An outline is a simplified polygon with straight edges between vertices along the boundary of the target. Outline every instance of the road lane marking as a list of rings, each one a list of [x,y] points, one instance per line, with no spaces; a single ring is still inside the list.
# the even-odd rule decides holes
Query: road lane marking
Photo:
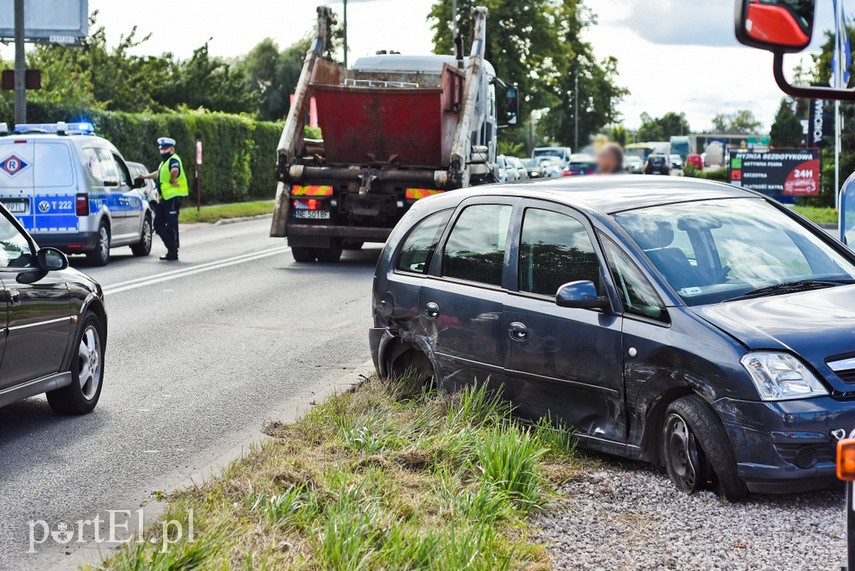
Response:
[[[162,273],[157,275],[134,279],[103,287],[104,294],[115,294],[198,274],[258,260],[288,252],[291,248],[285,247],[279,247],[247,255],[243,255]]]

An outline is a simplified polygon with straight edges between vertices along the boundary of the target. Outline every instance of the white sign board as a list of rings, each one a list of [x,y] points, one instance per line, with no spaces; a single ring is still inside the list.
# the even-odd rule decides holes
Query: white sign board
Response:
[[[44,41],[56,43],[74,43],[88,35],[88,0],[25,0],[24,4],[25,28],[25,40],[30,41]],[[0,39],[14,39],[14,0],[0,0]]]

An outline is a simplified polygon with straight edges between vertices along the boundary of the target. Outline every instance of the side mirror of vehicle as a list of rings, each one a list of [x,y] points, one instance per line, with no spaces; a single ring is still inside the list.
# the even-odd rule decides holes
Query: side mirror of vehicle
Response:
[[[133,180],[133,185],[132,185],[134,189],[140,189],[145,187],[145,180],[141,178],[137,178]]]
[[[507,124],[512,126],[518,124],[520,110],[519,89],[515,86],[508,86],[506,90],[506,103],[507,107],[506,118]]]
[[[58,249],[47,247],[40,249],[37,254],[37,263],[39,269],[46,272],[63,270],[69,267],[68,257]]]
[[[597,289],[593,282],[585,280],[567,283],[561,286],[556,294],[556,304],[560,307],[587,309],[601,309],[605,310],[610,309],[611,306],[608,298],[598,295]]]

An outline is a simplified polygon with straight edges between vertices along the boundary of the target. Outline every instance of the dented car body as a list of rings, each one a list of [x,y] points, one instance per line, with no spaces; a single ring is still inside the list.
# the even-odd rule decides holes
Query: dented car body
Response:
[[[581,179],[456,191],[420,201],[395,228],[378,262],[374,284],[371,348],[378,371],[383,378],[412,368],[434,377],[445,390],[481,381],[501,388],[523,417],[550,415],[574,427],[582,447],[663,465],[676,486],[688,492],[710,486],[733,500],[752,492],[785,492],[820,487],[834,480],[834,441],[855,426],[855,255],[815,226],[764,196],[722,184],[694,180],[624,176]]]

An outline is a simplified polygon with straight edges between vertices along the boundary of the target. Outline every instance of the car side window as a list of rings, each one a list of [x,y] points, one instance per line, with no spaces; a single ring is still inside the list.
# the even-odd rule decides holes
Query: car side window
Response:
[[[600,264],[589,234],[581,222],[567,215],[551,211],[531,208],[525,211],[521,236],[519,259],[519,290],[524,292],[554,297],[561,286],[570,282],[582,280],[591,281],[599,288],[600,282]]]
[[[637,266],[623,250],[609,238],[602,236],[602,241],[615,286],[620,297],[625,313],[636,315],[666,323],[670,321],[665,305],[651,284]]]
[[[479,204],[466,207],[457,220],[444,249],[442,263],[442,275],[446,277],[495,286],[501,286],[509,227],[513,207],[509,205],[489,204]]]
[[[443,232],[453,210],[449,209],[430,215],[417,224],[405,240],[401,249],[395,270],[420,274],[426,274]]]
[[[4,216],[0,214],[0,268],[30,268],[35,267],[35,260],[29,243],[27,239],[13,223]]]
[[[117,174],[118,172],[120,186],[127,187],[132,187],[129,173],[127,168],[122,160],[118,156],[114,154],[113,157]]]
[[[112,155],[107,149],[97,148],[95,151],[97,155],[103,182],[105,186],[110,186],[117,187],[119,184],[119,173],[114,159]]]

